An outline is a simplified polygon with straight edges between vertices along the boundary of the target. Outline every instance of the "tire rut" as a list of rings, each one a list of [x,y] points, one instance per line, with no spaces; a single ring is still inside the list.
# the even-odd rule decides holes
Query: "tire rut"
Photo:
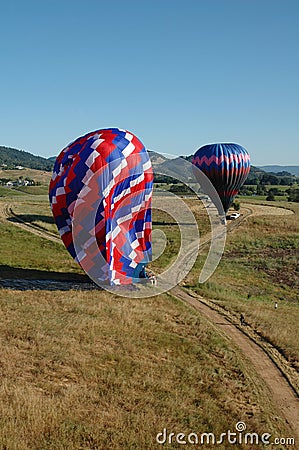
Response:
[[[208,319],[211,324],[223,335],[229,338],[233,343],[237,345],[245,356],[251,363],[259,376],[267,385],[273,399],[278,409],[285,418],[288,425],[292,430],[294,439],[299,443],[299,399],[282,371],[265,352],[261,347],[222,315],[204,303],[193,297],[179,287],[174,287],[169,294],[182,301],[195,309]]]

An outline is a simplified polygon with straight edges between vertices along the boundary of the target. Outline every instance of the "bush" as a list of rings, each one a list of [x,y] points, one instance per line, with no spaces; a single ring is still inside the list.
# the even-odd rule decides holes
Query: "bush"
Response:
[[[275,201],[275,198],[274,193],[270,190],[267,197],[266,198],[267,201]]]

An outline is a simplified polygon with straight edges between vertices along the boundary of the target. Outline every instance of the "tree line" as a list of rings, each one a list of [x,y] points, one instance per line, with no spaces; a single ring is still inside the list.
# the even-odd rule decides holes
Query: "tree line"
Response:
[[[36,170],[52,171],[54,162],[40,156],[36,156],[22,150],[18,150],[10,147],[0,146],[0,163],[2,170],[9,169],[13,169],[17,166],[23,166],[27,168],[38,169]]]

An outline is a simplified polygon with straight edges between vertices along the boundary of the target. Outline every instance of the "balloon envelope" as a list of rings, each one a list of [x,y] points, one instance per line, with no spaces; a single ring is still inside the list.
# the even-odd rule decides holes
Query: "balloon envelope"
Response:
[[[153,185],[153,176],[151,164],[147,151],[138,138],[128,131],[115,128],[97,130],[80,137],[63,149],[56,160],[49,189],[50,202],[55,221],[64,244],[71,255],[83,268],[92,279],[99,282],[107,282],[111,285],[128,284],[138,280],[146,265],[151,259],[151,201]]]
[[[240,188],[244,183],[250,171],[250,158],[248,153],[245,148],[237,144],[231,143],[217,143],[203,146],[193,155],[192,163],[202,171],[210,180],[214,186],[221,200],[225,212],[227,212]]]

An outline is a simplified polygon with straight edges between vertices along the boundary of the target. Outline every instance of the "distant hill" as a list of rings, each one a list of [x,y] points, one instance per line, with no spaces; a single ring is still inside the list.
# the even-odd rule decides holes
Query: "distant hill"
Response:
[[[193,156],[182,156],[178,158],[169,159],[154,152],[149,152],[149,154],[155,174],[155,181],[158,182],[175,183],[174,179],[177,175],[177,180],[188,180],[192,179],[192,171],[187,163],[185,165],[183,161],[187,161],[191,162]],[[289,185],[298,182],[298,175],[293,175],[290,169],[296,168],[296,166],[292,167],[288,166],[280,166],[281,171],[269,173],[260,167],[251,166],[249,175],[246,180],[246,185],[255,185],[259,184],[270,185]],[[169,178],[170,175],[173,179]],[[267,166],[272,168],[273,166]],[[163,176],[159,174],[165,174]]]
[[[151,150],[148,150],[148,153],[150,157],[151,162],[153,166],[158,165],[162,163],[167,160],[169,159],[163,155]]]
[[[295,175],[299,176],[299,166],[290,166],[272,165],[268,165],[264,166],[260,166],[258,167],[266,172],[269,172],[277,174],[278,173],[287,172],[293,175]]]
[[[47,159],[40,156],[36,156],[28,152],[4,146],[0,146],[0,163],[1,169],[13,169],[20,166],[32,169],[47,171],[52,171],[56,157],[55,155]],[[286,178],[288,173],[299,177],[299,166],[289,166],[270,165],[258,167],[251,166],[251,170],[246,183],[253,184],[257,181],[267,177],[269,172],[278,176]],[[149,155],[153,166],[156,171],[164,174],[171,173],[175,171],[179,172],[179,165],[178,158],[170,159],[163,155],[149,150]],[[188,179],[189,175],[189,169],[183,164],[181,167],[181,171],[180,175]],[[181,156],[184,160],[191,161],[192,156]]]
[[[7,168],[10,169],[15,168],[18,166],[34,169],[47,171],[51,171],[53,168],[53,162],[47,159],[40,156],[36,156],[28,152],[4,146],[0,146],[0,165],[3,169]]]

